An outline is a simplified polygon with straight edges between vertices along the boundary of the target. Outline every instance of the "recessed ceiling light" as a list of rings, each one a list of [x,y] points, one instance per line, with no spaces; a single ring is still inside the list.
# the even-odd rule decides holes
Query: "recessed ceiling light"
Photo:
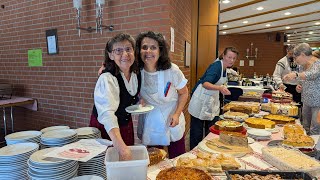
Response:
[[[304,39],[308,41],[310,39],[308,38]]]
[[[228,0],[223,0],[222,3],[227,4],[231,2]]]
[[[287,40],[287,42],[290,42],[290,40]]]
[[[247,24],[248,22],[249,21],[244,21],[241,23]]]
[[[225,32],[221,32],[224,34],[228,33],[224,31]]]
[[[227,25],[223,25],[223,28],[227,28],[228,26]]]
[[[316,22],[315,25],[320,25],[320,22]]]
[[[292,28],[288,26],[284,28],[289,29]]]
[[[259,9],[259,11],[264,9],[264,8],[260,6],[261,7],[256,8],[258,11]]]
[[[286,35],[289,37],[292,35],[288,34]]]
[[[285,15],[290,15],[291,13],[290,12],[286,12],[286,13],[283,14]]]
[[[266,24],[267,28],[268,27],[272,26],[270,24]]]
[[[287,44],[289,46],[292,44]]]
[[[309,34],[313,34],[315,32],[310,31]]]

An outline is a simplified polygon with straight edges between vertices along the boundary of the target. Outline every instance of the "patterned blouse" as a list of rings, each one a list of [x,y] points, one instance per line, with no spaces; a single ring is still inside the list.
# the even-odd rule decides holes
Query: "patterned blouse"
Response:
[[[320,59],[318,59],[312,64],[310,68],[305,71],[306,79],[307,80],[302,81],[302,85],[303,89],[302,94],[302,100],[305,105],[312,107],[320,107],[320,63]]]

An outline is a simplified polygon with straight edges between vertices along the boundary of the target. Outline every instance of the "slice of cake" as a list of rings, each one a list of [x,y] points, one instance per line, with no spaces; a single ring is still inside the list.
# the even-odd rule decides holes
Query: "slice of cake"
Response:
[[[147,149],[149,157],[150,162],[149,166],[156,164],[157,164],[165,158],[166,154],[167,154],[165,150],[156,148],[154,147],[149,148]]]
[[[219,135],[219,141],[222,143],[227,145],[238,146],[248,147],[248,141],[247,136],[244,135],[240,133],[234,132],[221,131]]]
[[[275,126],[276,123],[270,120],[265,119],[261,118],[257,118],[251,117],[253,118],[249,118],[245,120],[245,122],[248,126],[253,128],[264,129],[268,128],[272,129],[276,127]]]
[[[291,116],[297,116],[298,114],[298,107],[290,104],[286,104],[272,103],[271,106],[271,113],[273,114],[277,114]]]

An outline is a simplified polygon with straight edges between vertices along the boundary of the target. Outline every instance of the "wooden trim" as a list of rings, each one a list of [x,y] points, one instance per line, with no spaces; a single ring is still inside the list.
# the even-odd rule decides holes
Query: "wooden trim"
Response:
[[[296,29],[304,29],[310,27],[314,27],[312,26],[305,26],[307,27],[295,28]],[[311,30],[307,30],[305,31],[299,31],[299,33],[308,32]],[[291,33],[285,33],[287,34],[294,35],[292,36],[297,35],[292,33],[294,32],[289,32]],[[316,29],[314,29],[311,31],[320,30],[320,25],[318,30],[318,28]],[[290,29],[290,31],[293,30],[295,29]],[[315,24],[315,26],[316,26],[316,25]]]
[[[257,14],[246,16],[242,17],[229,20],[221,22],[221,24],[228,23],[230,22],[248,18],[255,17],[263,15],[277,12],[289,9],[303,6],[319,2],[319,0],[314,0],[312,1],[303,3],[290,6],[277,9],[276,9],[269,11],[264,12]]]
[[[256,23],[243,25],[244,26],[240,26],[224,29],[222,30],[226,31],[228,30],[235,29],[245,27],[252,26],[260,24],[263,24],[277,21],[289,19],[300,17],[306,16],[308,15],[320,13],[320,11],[313,11],[315,12],[304,13],[306,14],[301,14],[293,16],[280,18],[271,20],[270,22],[270,20]]]
[[[254,4],[265,1],[267,0],[254,0],[246,3],[244,3],[239,5],[224,9],[225,10],[220,10],[220,14],[221,13],[229,11],[240,8]]]
[[[288,26],[302,24],[314,21],[319,21],[320,19],[315,20],[306,21],[295,23],[282,25],[269,27],[257,29],[245,31],[241,31],[241,33],[245,33],[255,31],[270,29],[279,28],[279,27]],[[280,30],[280,32],[285,32],[285,30]],[[229,33],[232,34],[234,33]],[[304,26],[303,28],[305,28]],[[290,30],[292,30],[291,28]]]
[[[199,0],[193,0],[192,3],[192,9],[191,24],[192,28],[191,29],[191,55],[190,74],[190,89],[193,88],[196,83],[197,79],[196,75],[197,73],[197,51],[198,43],[197,45],[198,39],[198,32],[199,6]]]

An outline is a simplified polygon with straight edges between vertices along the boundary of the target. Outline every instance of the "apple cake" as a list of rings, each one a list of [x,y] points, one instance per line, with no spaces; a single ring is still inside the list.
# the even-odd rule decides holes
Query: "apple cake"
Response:
[[[261,118],[257,118],[251,117],[253,118],[249,118],[245,120],[245,123],[250,127],[255,128],[262,129],[271,128],[269,129],[275,128],[275,125],[276,123],[270,120],[265,119]]]
[[[302,134],[298,134],[290,133],[292,134],[287,134],[285,139],[284,139],[282,143],[285,145],[291,146],[294,147],[313,147],[315,143],[313,139],[310,136]]]
[[[286,124],[285,126],[284,124],[283,130],[283,134],[285,139],[288,135],[293,134],[298,134],[302,135],[305,134],[305,130],[304,129],[301,125],[295,124]]]
[[[221,131],[219,135],[219,141],[223,143],[224,144],[235,146],[241,146],[248,147],[248,141],[247,136],[237,132],[233,132]]]

